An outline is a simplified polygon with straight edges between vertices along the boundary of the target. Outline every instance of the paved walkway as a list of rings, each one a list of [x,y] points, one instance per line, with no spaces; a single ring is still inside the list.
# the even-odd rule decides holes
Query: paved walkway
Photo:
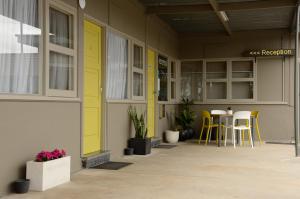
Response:
[[[217,199],[233,198],[250,199],[289,199],[300,198],[300,159],[294,157],[294,146],[290,145],[278,145],[266,144],[262,146],[258,146],[253,149],[249,147],[239,147],[235,149],[231,146],[218,148],[214,145],[208,146],[199,145],[193,143],[183,144],[171,149],[154,149],[151,155],[145,156],[132,156],[121,159],[121,160],[135,163],[118,171],[98,170],[83,170],[72,176],[72,182],[44,192],[33,192],[23,195],[12,195],[6,198],[29,199],[200,199]]]

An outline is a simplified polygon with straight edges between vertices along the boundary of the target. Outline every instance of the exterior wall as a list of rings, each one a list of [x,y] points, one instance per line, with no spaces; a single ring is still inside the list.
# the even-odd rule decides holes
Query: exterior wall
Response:
[[[72,157],[72,173],[81,169],[81,123],[82,119],[81,113],[83,61],[83,20],[86,15],[90,16],[99,21],[105,25],[109,25],[113,28],[145,43],[147,39],[151,40],[151,47],[166,54],[176,58],[178,54],[177,47],[177,34],[169,28],[168,32],[162,31],[154,36],[151,35],[151,31],[157,32],[167,26],[157,19],[146,24],[146,16],[144,13],[144,9],[137,0],[89,0],[85,9],[81,10],[78,6],[78,0],[61,0],[64,2],[78,9],[78,90],[79,100],[71,100],[59,99],[53,100],[42,97],[39,99],[18,100],[0,99],[0,106],[1,110],[0,115],[1,120],[0,129],[2,135],[0,141],[0,151],[7,151],[7,155],[2,156],[2,160],[5,164],[0,164],[0,197],[9,192],[9,184],[18,178],[24,177],[25,173],[25,162],[33,159],[36,153],[43,149],[64,148]],[[129,118],[127,112],[130,102],[124,103],[119,104],[111,103],[106,103],[106,114],[106,129],[107,149],[111,150],[113,157],[117,157],[121,155],[126,145],[127,140],[131,131]],[[143,113],[146,109],[146,102],[139,104],[134,104]],[[172,43],[170,39],[163,40],[163,37],[172,38]],[[146,26],[149,31],[148,36],[146,36]]]
[[[226,109],[229,105],[234,111],[241,110],[256,110],[260,111],[260,125],[262,137],[266,141],[292,142],[294,138],[294,80],[294,59],[288,57],[284,58],[280,57],[271,57],[267,58],[257,58],[257,92],[258,96],[257,103],[253,105],[248,104],[212,105],[192,105],[199,115],[201,110],[222,109]],[[242,57],[245,50],[262,49],[267,49],[294,48],[293,39],[287,30],[276,30],[272,31],[258,31],[234,33],[232,37],[224,36],[217,36],[181,35],[180,46],[180,59],[217,58]],[[200,129],[199,116],[194,128]]]
[[[35,158],[36,153],[42,150],[52,150],[56,148],[65,149],[68,154],[72,156],[72,173],[81,169],[80,148],[80,103],[76,102],[48,102],[26,101],[4,101],[0,100],[0,119],[1,123],[0,126],[1,130],[0,149],[2,153],[0,169],[0,196],[9,191],[9,184],[13,181],[19,178],[25,178],[25,166],[26,162]]]

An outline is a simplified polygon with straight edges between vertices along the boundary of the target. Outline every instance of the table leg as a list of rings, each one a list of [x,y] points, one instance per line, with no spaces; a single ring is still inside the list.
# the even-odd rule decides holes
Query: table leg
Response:
[[[219,124],[218,129],[219,127],[218,134],[218,147],[221,147],[221,139],[222,135],[221,137],[222,133],[221,135],[222,130],[221,125],[221,118],[219,115],[219,119],[218,124]]]

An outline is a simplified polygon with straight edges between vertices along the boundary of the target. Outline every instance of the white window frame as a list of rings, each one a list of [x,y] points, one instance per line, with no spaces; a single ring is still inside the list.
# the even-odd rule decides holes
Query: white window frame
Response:
[[[203,101],[193,101],[197,104],[210,104],[231,103],[253,103],[257,102],[257,64],[254,58],[250,58],[246,57],[244,58],[241,57],[237,58],[227,58],[205,59],[191,59],[181,60],[181,62],[196,61],[202,61],[203,63],[202,71],[203,91],[202,93]],[[251,99],[232,99],[232,83],[234,82],[253,82],[253,98]],[[253,77],[251,78],[232,78],[232,62],[234,62],[235,61],[252,61],[253,63]],[[207,68],[207,62],[226,62],[227,69],[226,72],[226,78],[214,79],[206,79],[207,73],[206,74]],[[211,82],[213,83],[222,82],[226,83],[226,88],[227,90],[225,99],[208,99],[207,96],[206,85]],[[180,84],[181,86],[181,81]],[[181,89],[180,92],[181,94]]]
[[[169,65],[169,72],[170,70],[169,74],[171,74],[167,77],[169,77],[169,83],[170,81],[169,86],[170,84],[169,89],[169,96],[170,96],[169,98],[171,102],[176,102],[177,100],[177,79],[178,75],[177,64],[176,60],[172,58],[170,58]],[[172,98],[172,83],[176,84],[175,85],[175,89],[174,87],[175,91],[174,91],[175,93],[174,98]],[[174,73],[175,75],[173,79],[172,77],[172,61],[174,64]]]
[[[57,0],[46,0],[45,3],[45,67],[45,76],[46,74],[45,83],[45,91],[47,96],[66,97],[77,97],[77,74],[78,70],[77,61],[77,12],[76,8],[75,8]],[[50,70],[49,62],[50,60],[50,51],[51,51],[65,55],[70,56],[73,60],[72,65],[73,63],[73,90],[63,90],[51,89],[49,88]],[[50,7],[67,14],[72,15],[73,29],[73,48],[69,48],[54,44],[51,43],[49,39],[50,26],[49,19],[50,21],[49,13]]]
[[[132,99],[135,100],[145,100],[145,87],[146,89],[145,82],[145,64],[145,45],[141,42],[139,42],[135,40],[134,39],[131,43],[131,49],[132,54],[131,59],[132,60],[131,63],[131,83]],[[138,74],[142,75],[143,86],[142,89],[142,95],[140,96],[135,96],[134,93],[134,73],[138,73]],[[142,60],[143,68],[141,69],[134,66],[134,47],[135,45],[142,48],[142,54],[143,52]]]

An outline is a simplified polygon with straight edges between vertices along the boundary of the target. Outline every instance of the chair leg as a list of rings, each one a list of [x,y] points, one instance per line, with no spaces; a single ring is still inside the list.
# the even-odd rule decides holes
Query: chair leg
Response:
[[[237,131],[239,132],[240,146],[242,146],[242,130]]]
[[[209,126],[208,125],[206,138],[205,145],[207,145],[208,140],[210,132],[211,127]]]
[[[253,143],[251,131],[251,127],[248,131],[251,142],[251,146],[253,149]]]
[[[214,128],[210,127],[209,136],[209,144],[211,141],[212,129]]]
[[[236,130],[233,130],[232,136],[233,138],[233,143],[235,149],[236,147],[236,139],[235,138]]]
[[[216,134],[216,144],[218,144],[219,140],[219,127],[217,127]]]
[[[225,133],[224,142],[224,146],[226,146],[227,138],[227,129],[229,128],[225,128]]]
[[[245,133],[243,129],[242,131],[242,144],[244,147],[245,143]]]
[[[202,135],[204,130],[204,125],[202,125],[202,127],[199,139],[198,144],[200,144],[202,139]]]
[[[261,145],[262,143],[262,142],[259,130],[258,121],[256,118],[256,132],[258,136],[260,143]]]

